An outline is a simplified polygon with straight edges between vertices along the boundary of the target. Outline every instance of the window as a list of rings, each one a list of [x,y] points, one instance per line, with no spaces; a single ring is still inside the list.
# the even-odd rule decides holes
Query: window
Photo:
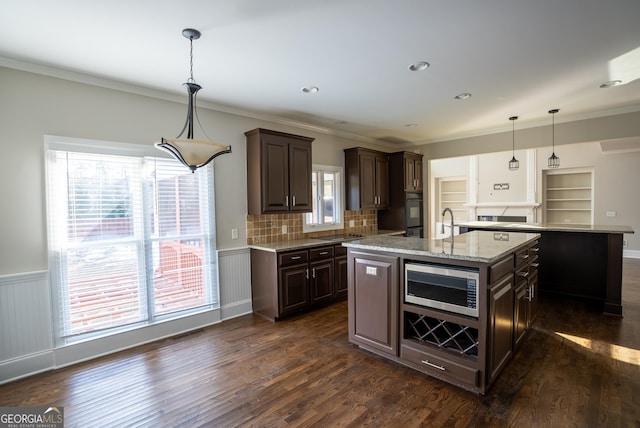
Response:
[[[314,165],[312,173],[312,197],[313,201],[312,212],[306,214],[305,219],[304,232],[311,232],[320,230],[343,229],[342,214],[342,167]]]
[[[137,152],[126,145],[74,144],[71,139],[47,136],[47,180],[50,271],[56,312],[57,336],[64,344],[79,337],[96,336],[134,325],[145,325],[184,314],[218,307],[218,294],[215,253],[212,165],[193,173],[176,161]]]

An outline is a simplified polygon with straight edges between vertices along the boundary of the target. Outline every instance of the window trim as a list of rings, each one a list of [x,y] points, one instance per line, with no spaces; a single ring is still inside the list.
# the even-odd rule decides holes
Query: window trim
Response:
[[[320,171],[334,173],[339,173],[339,181],[335,184],[335,188],[337,195],[336,201],[337,200],[339,204],[338,217],[338,222],[329,224],[313,225],[307,223],[308,214],[304,214],[303,229],[303,233],[308,233],[333,230],[344,230],[344,190],[344,169],[342,166],[328,165],[313,164],[312,169],[312,173],[316,173]]]

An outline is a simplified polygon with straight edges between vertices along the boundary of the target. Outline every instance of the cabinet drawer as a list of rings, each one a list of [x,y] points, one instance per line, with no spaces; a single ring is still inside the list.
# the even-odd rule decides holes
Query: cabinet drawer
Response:
[[[539,266],[539,259],[536,254],[536,256],[534,258],[530,259],[529,266],[528,264],[530,276],[535,275],[533,274],[537,273]]]
[[[341,245],[337,245],[334,247],[334,251],[335,257],[346,256],[347,254],[347,248]]]
[[[495,283],[500,279],[506,275],[512,272],[514,267],[513,256],[510,256],[496,263],[490,267],[489,278],[489,283],[491,284]]]
[[[538,242],[536,241],[533,246],[528,249],[529,257],[529,259],[532,259],[538,257],[538,256],[539,251]]]
[[[420,366],[424,372],[433,374],[437,377],[445,376],[453,378],[472,386],[478,386],[479,370],[473,367],[468,367],[454,362],[448,359],[436,356],[430,353],[415,349],[403,344],[401,347],[401,358]]]
[[[530,258],[529,251],[529,247],[520,249],[516,252],[515,259],[515,266],[517,267],[522,265],[528,263],[528,262]]]
[[[329,247],[325,247],[310,249],[309,252],[309,256],[310,260],[314,260],[328,258],[332,258],[334,254],[334,250],[333,246],[327,246]]]
[[[308,253],[307,249],[302,251],[296,251],[283,253],[279,254],[279,265],[282,266],[294,264],[303,263],[308,261]]]
[[[525,264],[524,265],[517,267],[515,273],[515,280],[517,284],[520,280],[527,280],[530,275],[529,269],[529,265]]]

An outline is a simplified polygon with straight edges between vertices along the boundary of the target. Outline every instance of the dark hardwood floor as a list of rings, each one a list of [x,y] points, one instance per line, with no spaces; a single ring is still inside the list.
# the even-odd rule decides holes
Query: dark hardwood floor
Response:
[[[220,427],[248,426],[265,427],[298,426],[389,426],[400,427],[423,426],[611,427],[640,427],[640,260],[624,259],[624,319],[605,316],[587,303],[541,296],[540,310],[536,325],[486,396],[478,396],[358,349],[347,342],[347,306],[344,302],[274,324],[254,315],[245,316],[183,336],[160,341],[91,361],[0,386],[0,406],[64,406],[67,427],[109,427],[132,426],[175,427],[205,426]]]

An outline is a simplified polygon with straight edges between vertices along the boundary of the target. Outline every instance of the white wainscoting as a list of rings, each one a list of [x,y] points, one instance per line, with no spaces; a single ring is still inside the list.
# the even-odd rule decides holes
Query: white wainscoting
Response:
[[[218,251],[220,302],[220,309],[123,332],[94,340],[66,346],[54,347],[49,275],[46,271],[0,276],[0,384],[55,368],[59,368],[159,339],[199,328],[252,312],[250,273],[250,249],[245,248]]]
[[[47,270],[29,273],[0,276],[0,383],[9,380],[52,368],[54,359],[52,351],[53,346],[52,323],[49,282]]]
[[[221,312],[222,320],[229,319],[252,312],[251,287],[251,273],[250,248],[239,248],[237,249],[219,250],[218,253]]]

